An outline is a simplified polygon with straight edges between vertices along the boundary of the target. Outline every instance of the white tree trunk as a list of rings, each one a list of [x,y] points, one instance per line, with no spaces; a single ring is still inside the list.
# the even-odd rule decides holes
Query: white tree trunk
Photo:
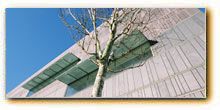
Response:
[[[105,69],[105,65],[101,63],[99,63],[99,67],[96,77],[93,87],[92,93],[92,97],[101,97],[102,95],[102,91],[104,83],[104,79]]]

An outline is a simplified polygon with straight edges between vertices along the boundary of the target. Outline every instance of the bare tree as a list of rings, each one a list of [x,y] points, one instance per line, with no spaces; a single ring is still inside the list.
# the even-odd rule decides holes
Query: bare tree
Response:
[[[113,70],[108,66],[113,60],[118,58],[114,58],[114,53],[113,46],[121,43],[120,41],[127,36],[136,29],[144,30],[150,28],[148,24],[152,23],[156,19],[155,14],[156,12],[151,9],[129,8],[85,8],[81,9],[60,9],[60,13],[59,15],[64,24],[67,26],[75,42],[81,47],[83,51],[89,55],[95,56],[95,60],[91,59],[94,63],[98,65],[98,70],[93,87],[92,93],[92,97],[101,97],[103,88],[105,75],[107,71],[114,72],[118,72],[129,68],[125,68],[118,70]],[[99,27],[103,27],[108,29],[107,35],[108,41],[103,45],[101,40],[103,36],[100,35],[101,28]],[[128,67],[131,68],[136,67],[141,65],[139,65]],[[95,49],[90,49],[93,48]]]

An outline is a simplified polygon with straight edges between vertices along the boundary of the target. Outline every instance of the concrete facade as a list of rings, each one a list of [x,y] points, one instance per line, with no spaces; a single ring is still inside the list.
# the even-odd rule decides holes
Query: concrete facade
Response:
[[[130,69],[117,73],[112,74],[110,77],[105,80],[103,91],[103,97],[108,98],[206,98],[206,21],[205,14],[201,12],[197,9],[155,9],[156,13],[157,13],[151,24],[149,24],[150,29],[146,30],[142,30],[143,34],[149,39],[158,41],[158,43],[151,47],[153,57],[149,58],[142,66],[135,68]],[[68,53],[72,53],[81,59],[82,61],[90,57],[82,51],[77,45],[74,45],[67,50],[45,66],[31,77],[25,81],[7,95],[8,98],[26,98],[29,91],[21,86],[40,73],[55,62],[61,57]],[[64,97],[68,87],[69,86],[58,80],[57,80],[30,96],[30,98],[64,98]],[[89,98],[91,95],[92,86],[90,86],[74,94],[67,98]],[[107,39],[105,39],[108,34],[105,28],[100,28],[100,36],[102,36],[101,45],[105,45]],[[91,46],[91,51],[93,50]]]

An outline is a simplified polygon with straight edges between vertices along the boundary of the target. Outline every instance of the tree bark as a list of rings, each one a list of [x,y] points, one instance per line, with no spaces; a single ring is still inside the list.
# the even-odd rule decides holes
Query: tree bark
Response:
[[[104,79],[105,69],[106,69],[104,64],[100,63],[99,62],[99,67],[96,77],[93,87],[92,93],[92,97],[101,97],[102,95],[102,91],[104,83]]]

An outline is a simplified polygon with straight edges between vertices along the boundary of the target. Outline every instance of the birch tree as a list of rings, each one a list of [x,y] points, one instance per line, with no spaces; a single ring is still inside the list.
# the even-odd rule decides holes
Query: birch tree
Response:
[[[108,67],[112,60],[114,54],[114,50],[112,49],[113,45],[120,43],[120,39],[130,34],[134,29],[138,29],[143,30],[151,28],[147,26],[155,19],[155,12],[151,9],[129,8],[93,8],[73,9],[60,9],[59,17],[65,25],[70,31],[72,37],[79,47],[88,55],[95,56],[95,60],[91,59],[98,67],[97,75],[96,76],[92,91],[92,97],[102,97],[102,91],[104,83],[104,80],[108,71],[114,72],[123,71],[121,70],[116,71],[108,69]],[[100,36],[100,26],[108,28],[108,33],[106,38],[107,42],[103,45],[100,40],[104,36]],[[89,50],[90,47],[94,47],[93,51]],[[132,68],[134,67],[136,66],[132,66]],[[86,39],[89,38],[90,40]]]

